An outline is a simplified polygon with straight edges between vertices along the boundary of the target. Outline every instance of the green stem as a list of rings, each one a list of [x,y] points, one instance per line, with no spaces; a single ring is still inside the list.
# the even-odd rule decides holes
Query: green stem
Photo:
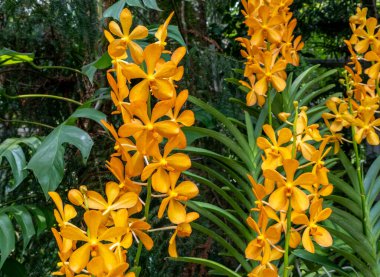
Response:
[[[285,240],[285,244],[284,263],[284,277],[288,277],[289,271],[288,273],[289,267],[289,248],[291,229],[291,209],[292,211],[291,204],[291,197],[288,198],[288,203],[287,218],[287,222]]]
[[[148,221],[149,211],[151,201],[152,185],[151,178],[148,179],[147,190],[147,195],[145,203],[144,217],[146,218],[146,221]],[[142,246],[143,246],[141,241],[139,241],[138,247],[134,261],[134,268],[137,270],[136,275],[138,277],[140,272],[139,267],[139,263],[142,250]]]
[[[27,124],[31,124],[40,126],[52,129],[54,129],[54,127],[49,125],[37,122],[21,120],[8,120],[0,118],[0,121],[7,122],[23,123]]]
[[[359,186],[361,199],[362,213],[363,221],[362,219],[362,224],[363,232],[365,236],[368,236],[369,232],[368,223],[369,223],[368,218],[368,210],[365,192],[363,178],[360,159],[360,151],[357,143],[355,139],[356,132],[354,126],[351,126],[351,127],[353,146],[355,154],[355,158],[356,170]],[[352,115],[353,111],[352,104],[349,98],[349,105],[351,113]]]
[[[84,105],[82,103],[72,99],[59,96],[55,95],[43,94],[28,94],[13,96],[9,95],[4,92],[1,93],[1,94],[10,99],[27,98],[48,98],[60,100],[75,104],[79,106],[80,106]]]
[[[271,95],[271,87],[269,83],[268,88],[268,100],[267,98],[268,104],[268,117],[269,125],[272,126],[272,110]]]
[[[286,215],[287,219],[286,232],[285,239],[285,243],[284,264],[284,272],[283,276],[288,277],[289,272],[289,249],[291,230],[291,214],[292,210],[291,205],[291,197],[288,197],[288,207]],[[298,120],[298,103],[296,100],[293,104],[295,109],[295,113],[293,125],[293,134],[292,155],[292,159],[296,159],[296,154],[297,154],[296,150],[297,146],[296,142],[297,138],[297,126],[296,124]]]
[[[86,74],[77,69],[72,68],[64,66],[39,66],[33,63],[34,62],[29,62],[29,63],[32,67],[40,70],[43,69],[59,69],[72,71],[82,75],[87,76]]]

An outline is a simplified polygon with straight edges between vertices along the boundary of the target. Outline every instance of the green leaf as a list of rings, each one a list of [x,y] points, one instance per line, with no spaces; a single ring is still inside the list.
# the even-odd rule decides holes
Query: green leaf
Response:
[[[29,162],[27,168],[32,170],[34,174],[37,178],[45,194],[46,198],[48,198],[48,192],[56,189],[63,178],[64,170],[64,143],[68,143],[74,145],[80,150],[83,157],[83,161],[86,162],[93,144],[91,137],[84,131],[78,127],[61,124],[45,138],[40,146]]]
[[[203,216],[204,217],[208,219],[224,231],[226,236],[242,251],[244,252],[246,247],[246,243],[244,243],[242,239],[237,235],[235,231],[234,231],[225,223],[219,218],[209,211],[203,209],[199,206],[197,201],[188,201],[187,204],[189,208],[197,212]]]
[[[2,212],[7,213],[13,215],[17,222],[20,227],[21,227],[23,244],[23,249],[25,250],[32,237],[36,234],[33,222],[33,220],[28,210],[23,206],[18,205],[16,206],[12,206],[2,209]]]
[[[351,276],[348,274],[339,267],[325,256],[319,255],[315,253],[310,253],[304,250],[299,249],[295,249],[297,250],[292,251],[292,254],[304,260],[310,261],[317,264],[324,266],[330,269],[332,269],[340,273],[341,275],[346,276]]]
[[[95,66],[93,65],[97,62],[95,61],[91,63],[83,66],[81,69],[82,73],[84,73],[88,78],[91,83],[92,85],[93,83],[94,76],[97,70]]]
[[[9,255],[13,250],[15,247],[15,237],[14,233],[15,233],[12,223],[7,214],[0,213],[0,255],[1,253],[0,260],[0,269],[1,269],[5,261]]]
[[[331,234],[345,242],[347,245],[351,247],[356,254],[358,256],[361,258],[372,267],[373,267],[377,264],[376,259],[375,257],[371,255],[373,251],[372,251],[371,247],[364,237],[364,239],[358,240],[349,235],[332,228],[326,226],[326,228]],[[336,218],[332,218],[333,213],[330,217],[330,219],[335,223],[337,222]]]
[[[109,52],[105,52],[102,56],[95,61],[94,66],[95,68],[100,69],[106,69],[111,67],[112,65],[112,60],[108,53]]]
[[[221,236],[217,234],[217,233],[210,229],[202,226],[196,223],[191,223],[192,228],[203,233],[204,234],[210,237],[215,241],[217,242],[227,250],[229,255],[230,256],[236,259],[243,267],[247,272],[251,272],[252,268],[243,255],[238,251],[228,242]]]
[[[242,277],[237,273],[235,272],[223,265],[213,261],[207,259],[190,257],[179,257],[177,258],[169,258],[170,260],[179,262],[183,262],[199,264],[204,265],[213,269],[217,270],[217,271],[225,276],[234,277]]]
[[[342,249],[335,247],[331,247],[334,251],[338,253],[348,260],[351,264],[363,274],[365,274],[362,276],[371,277],[369,276],[378,277],[371,272],[366,264],[354,255]]]
[[[223,176],[227,175],[223,172],[214,170],[209,166],[206,166],[202,164],[196,162],[192,162],[192,168],[196,168],[201,170],[205,173],[209,174],[212,178],[214,178],[219,181],[224,185],[229,188],[236,198],[245,206],[248,211],[252,208],[252,204],[247,199],[241,191],[239,191],[233,181],[228,179]],[[238,181],[237,179],[236,182]]]
[[[28,205],[27,207],[31,212],[33,216],[34,223],[37,228],[36,232],[37,236],[47,229],[47,220],[45,215],[43,211],[37,207],[32,205]]]
[[[186,46],[186,44],[179,30],[178,26],[172,25],[168,25],[168,37],[176,41],[182,46]],[[153,35],[157,32],[158,28],[159,27],[154,27],[149,29],[149,34]]]
[[[355,192],[351,185],[347,183],[335,175],[331,173],[328,173],[328,177],[330,182],[334,185],[334,190],[335,188],[344,193],[353,201],[359,205],[360,205],[361,202],[360,195]]]
[[[11,50],[6,48],[2,48],[1,50],[0,48],[0,67],[26,62],[32,62],[34,59],[34,54],[32,53],[22,53]]]
[[[26,165],[26,160],[24,152],[20,144],[25,144],[29,146],[33,151],[37,148],[40,143],[40,140],[34,137],[28,138],[7,138],[4,142],[0,144],[0,165],[2,160],[2,156],[6,158],[11,167],[13,176],[15,180],[14,185],[10,187],[10,190],[13,190],[18,187],[21,183],[27,176],[27,170],[25,169]]]
[[[346,155],[341,149],[338,154],[338,156],[342,163],[350,179],[351,183],[357,194],[360,194],[360,191],[358,179],[355,168],[353,166],[351,162]]]
[[[26,269],[23,264],[19,263],[16,259],[12,258],[8,258],[5,262],[1,270],[1,273],[5,274],[5,277],[25,277],[29,276],[27,273]]]
[[[252,241],[253,237],[252,233],[247,229],[245,225],[245,221],[238,220],[236,217],[226,210],[219,207],[218,206],[207,203],[201,202],[196,202],[199,207],[206,209],[215,214],[216,214],[222,218],[226,219],[228,221],[238,229],[243,236],[244,236],[247,241]]]
[[[142,0],[144,4],[147,8],[154,9],[154,10],[161,11],[161,10],[158,6],[156,2],[156,0]]]
[[[189,127],[187,128],[191,130],[194,132],[198,132],[199,134],[214,138],[223,144],[233,152],[243,161],[244,165],[249,166],[248,171],[254,170],[254,168],[247,153],[244,152],[243,149],[227,136],[222,134],[219,132],[199,127]]]
[[[79,108],[69,117],[72,118],[87,118],[92,120],[100,124],[101,126],[101,120],[105,120],[106,119],[106,115],[103,113],[93,108]]]
[[[361,208],[358,204],[351,200],[345,197],[333,195],[329,195],[331,196],[326,196],[325,198],[333,201],[343,206],[352,212],[355,216],[360,218],[362,215]]]
[[[222,197],[223,197],[226,202],[234,209],[241,219],[241,220],[245,221],[247,217],[247,215],[241,208],[237,201],[233,198],[225,191],[219,187],[209,180],[205,178],[190,172],[184,171],[184,175],[188,176],[192,179],[202,184],[207,186],[211,189],[213,190],[217,193]]]
[[[240,146],[247,155],[250,156],[252,155],[252,152],[247,141],[244,136],[232,122],[222,113],[201,100],[196,98],[192,96],[189,96],[188,101],[198,106],[203,109],[209,113],[226,126],[226,127],[231,133],[239,144]]]

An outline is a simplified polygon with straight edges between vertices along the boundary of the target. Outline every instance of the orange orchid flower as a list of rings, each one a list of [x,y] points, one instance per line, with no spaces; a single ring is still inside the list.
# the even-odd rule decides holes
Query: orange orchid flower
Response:
[[[244,81],[240,81],[238,82],[242,84],[241,85],[249,89],[249,91],[246,97],[246,102],[247,106],[254,106],[257,102],[261,108],[265,103],[265,97],[262,95],[257,94],[254,88],[255,84],[255,76],[253,75],[251,75],[247,77],[249,80],[250,84]]]
[[[330,216],[332,211],[329,207],[322,210],[323,199],[319,199],[319,200],[312,203],[310,209],[310,219],[304,214],[300,213],[293,216],[293,222],[296,224],[303,225],[307,226],[302,235],[302,243],[304,248],[309,252],[313,253],[315,252],[313,243],[310,237],[311,235],[316,243],[323,247],[328,247],[332,245],[332,238],[330,234],[326,229],[322,227],[317,225],[317,223],[326,219]]]
[[[257,74],[257,81],[255,85],[255,91],[260,95],[265,95],[268,89],[269,82],[276,90],[276,91],[280,92],[284,90],[286,86],[286,81],[285,83],[286,75],[285,70],[287,63],[283,58],[277,59],[279,52],[277,49],[272,51],[266,51],[260,55],[262,55],[263,67],[258,64],[251,65],[251,69],[253,73]]]
[[[344,115],[348,112],[348,103],[345,102],[340,100],[339,98],[334,97],[326,101],[326,105],[333,114],[327,113],[322,114],[322,117],[325,121],[328,120],[334,119],[334,121],[330,124],[329,129],[333,132],[337,132],[341,131],[344,127],[346,127],[350,126],[349,122],[348,122],[344,119]],[[338,107],[339,104],[339,109]]]
[[[290,141],[292,137],[292,133],[290,129],[285,128],[280,129],[277,133],[278,139],[277,139],[274,131],[272,126],[265,124],[263,127],[264,132],[269,138],[271,142],[269,142],[266,138],[260,137],[257,140],[257,144],[260,149],[264,150],[266,157],[262,164],[262,170],[269,169],[274,169],[282,165],[283,160],[291,158],[291,152],[288,147],[281,146]]]
[[[363,39],[358,42],[357,42],[355,46],[355,50],[359,53],[366,53],[370,45],[372,45],[376,48],[380,46],[379,37],[380,39],[380,30],[375,30],[378,29],[377,26],[378,23],[376,18],[368,18],[365,24],[367,32],[362,28],[360,28],[356,29],[354,33],[357,37]]]
[[[177,187],[176,184],[180,174],[178,173],[169,173],[170,184],[170,188],[166,193],[168,196],[162,200],[158,213],[158,218],[162,218],[164,212],[168,205],[168,216],[170,221],[175,224],[180,224],[186,221],[186,210],[184,206],[179,201],[187,201],[195,197],[199,194],[199,189],[192,181],[187,181],[181,182]]]
[[[192,229],[190,223],[194,221],[199,218],[199,214],[196,212],[191,212],[187,214],[186,213],[186,218],[184,222],[177,225],[177,227],[169,242],[169,246],[168,250],[170,257],[178,257],[178,255],[176,245],[176,237],[188,237],[192,234]]]
[[[171,12],[169,16],[162,25],[159,26],[157,32],[155,33],[155,37],[156,37],[158,41],[155,43],[158,45],[164,50],[167,44],[166,41],[168,34],[168,30],[169,24],[174,14],[174,12]]]
[[[132,23],[132,15],[130,11],[126,8],[121,11],[120,16],[120,22],[122,27],[122,31],[119,26],[114,20],[109,23],[109,28],[112,34],[113,34],[121,39],[116,39],[110,43],[112,45],[120,45],[130,50],[131,56],[135,63],[141,64],[142,60],[142,56],[143,50],[134,40],[138,40],[143,39],[148,36],[148,29],[144,26],[138,25],[131,33],[130,30]]]
[[[137,242],[141,241],[144,246],[148,251],[151,250],[154,244],[153,241],[150,236],[145,233],[144,231],[150,230],[151,226],[146,222],[141,220],[133,219],[129,219],[129,226],[134,238]]]
[[[147,103],[145,102],[139,102],[131,104],[131,109],[134,115],[141,120],[134,119],[129,123],[125,123],[120,127],[118,132],[121,137],[128,137],[133,135],[135,137],[137,148],[141,154],[146,155],[151,152],[156,145],[162,141],[162,137],[169,138],[178,134],[180,129],[177,123],[170,120],[157,121],[161,118],[166,115],[171,107],[171,103],[167,101],[161,101],[155,105],[152,111],[151,117],[148,116]]]
[[[309,206],[309,201],[307,195],[300,189],[296,186],[312,184],[318,181],[317,180],[315,174],[311,173],[305,173],[301,174],[298,178],[294,180],[295,174],[299,166],[299,161],[292,159],[288,159],[283,161],[283,166],[286,174],[286,178],[282,176],[279,172],[271,169],[263,170],[264,177],[272,180],[277,182],[278,187],[271,195],[269,199],[269,203],[271,207],[278,211],[286,209],[291,197],[291,205],[294,210],[298,211],[302,211],[306,210]]]
[[[88,208],[103,211],[103,215],[105,215],[111,211],[114,211],[120,209],[126,209],[134,207],[138,201],[138,195],[134,192],[127,192],[123,194],[120,194],[120,189],[118,184],[114,182],[107,182],[106,187],[107,202],[102,195],[95,191],[87,191],[88,203]]]
[[[176,153],[169,156],[169,155],[173,148],[173,146],[170,142],[165,145],[163,156],[162,156],[157,146],[152,154],[153,159],[144,169],[141,176],[141,180],[145,181],[147,179],[152,175],[152,186],[155,191],[163,193],[167,193],[171,185],[170,178],[168,172],[174,172],[178,173],[188,169],[191,167],[191,161],[188,155],[181,153]]]
[[[77,213],[75,209],[72,205],[68,204],[67,203],[64,207],[63,204],[62,200],[57,192],[48,192],[49,196],[51,197],[55,204],[57,208],[58,209],[54,209],[54,215],[58,224],[59,227],[63,227],[67,225],[70,225],[69,221],[75,217],[76,217]]]
[[[128,160],[125,167],[121,160],[113,156],[110,161],[107,161],[107,167],[119,181],[119,187],[124,190],[130,192],[134,192],[138,195],[141,191],[141,187],[142,183],[136,182],[130,179],[133,177],[138,176],[141,174],[144,167],[144,162],[143,158],[138,151],[134,156]],[[135,157],[135,159],[132,158]]]
[[[246,258],[259,261],[263,264],[268,264],[271,254],[271,246],[273,246],[281,239],[281,234],[278,229],[271,226],[267,229],[268,219],[263,220],[261,227],[261,229],[251,217],[247,217],[247,224],[256,232],[258,236],[248,244],[245,250],[245,254]]]
[[[76,273],[81,272],[87,265],[91,255],[100,256],[105,260],[105,265],[108,271],[112,270],[117,265],[117,261],[115,256],[102,242],[118,236],[121,236],[124,232],[123,228],[116,227],[112,227],[108,229],[104,229],[102,226],[103,217],[100,211],[87,211],[84,215],[84,220],[88,229],[88,236],[83,231],[76,227],[70,226],[63,228],[61,232],[62,236],[69,239],[77,241],[85,241],[85,244],[74,251],[70,258],[69,263],[70,269]]]
[[[149,96],[150,89],[155,97],[161,100],[169,99],[174,96],[175,88],[169,78],[173,77],[176,73],[177,67],[174,62],[170,61],[160,64],[159,61],[161,57],[162,51],[161,47],[157,44],[149,44],[144,50],[143,55],[146,66],[146,72],[137,65],[132,63],[122,63],[122,72],[128,80],[135,79],[143,79],[131,89],[129,98],[131,103],[139,101],[146,102]]]
[[[270,8],[267,6],[261,6],[258,11],[258,18],[252,17],[247,18],[245,22],[247,26],[253,29],[252,42],[254,45],[261,46],[264,44],[264,40],[267,39],[272,43],[276,43],[281,41],[281,29],[279,29],[279,25],[283,23],[283,18],[280,16],[270,16]]]

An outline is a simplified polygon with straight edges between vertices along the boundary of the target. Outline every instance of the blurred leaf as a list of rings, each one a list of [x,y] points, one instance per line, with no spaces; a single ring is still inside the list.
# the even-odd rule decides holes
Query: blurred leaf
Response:
[[[107,9],[103,14],[103,18],[111,17],[118,20],[121,12],[126,4],[129,6],[133,6],[141,8],[144,8],[140,0],[120,0],[118,1]]]
[[[46,217],[44,213],[41,209],[36,207],[37,206],[28,205],[27,207],[31,212],[33,216],[34,222],[35,225],[37,230],[36,231],[37,236],[40,235],[43,231],[47,229],[47,222]]]
[[[170,260],[175,261],[191,263],[199,264],[208,266],[209,267],[216,270],[219,273],[225,275],[223,276],[236,277],[240,277],[240,274],[237,273],[228,268],[223,265],[208,259],[189,257],[180,257],[176,258],[170,258]]]
[[[20,227],[21,227],[23,244],[23,249],[25,250],[28,244],[32,237],[36,234],[33,222],[33,220],[28,210],[23,206],[18,205],[16,206],[12,206],[2,209],[2,212],[5,213],[13,215],[17,222]]]
[[[292,254],[302,259],[310,261],[335,270],[338,272],[343,276],[351,276],[348,274],[339,267],[325,256],[322,256],[315,253],[310,253],[304,250],[299,249],[295,249],[297,250],[292,251]]]
[[[103,113],[95,109],[91,108],[79,108],[69,117],[72,118],[87,118],[97,122],[97,123],[101,124],[100,120],[104,120],[106,119],[106,115]]]
[[[68,143],[75,146],[80,150],[83,157],[83,161],[86,162],[93,144],[91,137],[83,130],[77,127],[61,124],[45,138],[40,146],[29,162],[27,168],[32,170],[34,174],[37,178],[45,194],[46,198],[48,198],[48,192],[56,189],[63,178],[64,170],[64,143]]]
[[[16,259],[12,258],[8,258],[4,264],[2,269],[1,272],[7,277],[27,277],[28,275],[25,268],[23,264],[19,263]]]
[[[1,50],[0,48],[0,67],[19,63],[28,62],[32,62],[34,59],[34,54],[32,53],[20,53],[6,48],[2,48]]]
[[[161,10],[158,6],[156,2],[156,0],[142,0],[145,6],[148,8],[156,10],[161,11]]]
[[[26,160],[24,152],[20,144],[24,144],[28,145],[31,149],[35,150],[40,144],[40,140],[34,137],[28,138],[7,138],[4,142],[0,144],[0,165],[3,157],[5,157],[8,161],[11,167],[13,176],[15,180],[14,185],[10,187],[10,190],[13,190],[19,186],[21,182],[25,179],[27,175],[26,166]]]
[[[1,253],[0,260],[0,269],[1,269],[5,261],[9,255],[13,250],[15,247],[15,237],[14,233],[15,233],[12,223],[8,216],[8,215],[0,213],[0,255]]]
[[[182,46],[186,46],[186,44],[179,30],[178,26],[173,25],[169,25],[168,28],[168,37],[176,41]],[[149,29],[149,34],[153,35],[157,32],[158,28],[158,26],[154,27]]]

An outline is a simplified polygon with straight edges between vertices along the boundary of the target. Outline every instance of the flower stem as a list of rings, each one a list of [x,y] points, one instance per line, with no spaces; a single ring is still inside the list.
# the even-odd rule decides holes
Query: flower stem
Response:
[[[269,83],[268,88],[268,99],[267,97],[268,105],[268,117],[269,125],[272,126],[272,111],[271,94],[271,87]]]
[[[7,94],[4,92],[1,93],[1,94],[10,99],[27,98],[50,98],[64,101],[72,103],[76,105],[80,106],[84,105],[82,103],[72,99],[59,96],[55,95],[43,94],[28,94],[12,96]]]
[[[286,232],[285,239],[285,244],[284,263],[284,272],[283,276],[286,277],[288,277],[289,263],[289,246],[291,230],[291,210],[292,212],[291,203],[291,197],[288,198],[288,203],[287,218]]]
[[[147,190],[147,195],[145,203],[144,217],[145,217],[148,222],[149,210],[151,201],[152,185],[151,178],[148,179]],[[134,267],[136,276],[138,277],[140,272],[139,263],[142,250],[142,246],[143,246],[141,241],[140,239],[138,246],[136,254],[134,261]]]

